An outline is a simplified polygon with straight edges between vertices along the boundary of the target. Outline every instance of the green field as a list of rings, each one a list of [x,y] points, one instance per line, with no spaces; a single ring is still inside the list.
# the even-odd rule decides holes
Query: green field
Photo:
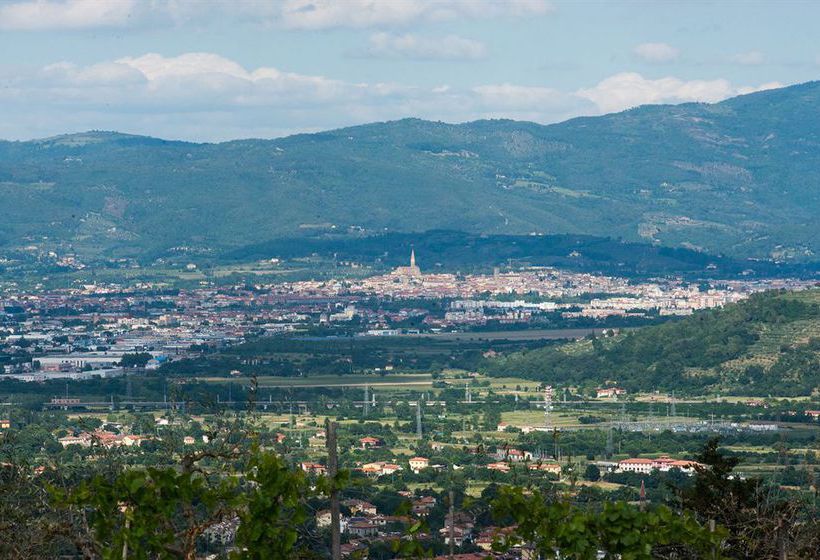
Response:
[[[502,421],[509,425],[517,427],[528,426],[544,426],[544,412],[541,410],[522,410],[520,411],[510,411],[502,413]],[[578,414],[568,414],[552,412],[549,420],[551,425],[559,427],[579,426],[578,418]]]
[[[334,387],[362,387],[366,385],[373,387],[409,387],[423,389],[432,387],[432,376],[428,374],[391,374],[386,376],[349,374],[351,375],[322,375],[303,377],[286,377],[266,376],[257,378],[259,387],[272,388],[304,387],[309,388]],[[235,382],[235,379],[222,377],[197,377],[196,380],[211,383],[224,384]]]

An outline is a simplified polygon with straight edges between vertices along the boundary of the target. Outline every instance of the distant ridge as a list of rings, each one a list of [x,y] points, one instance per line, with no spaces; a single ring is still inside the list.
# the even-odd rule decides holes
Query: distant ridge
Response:
[[[581,234],[692,249],[741,258],[812,261],[820,250],[816,221],[820,206],[820,81],[736,97],[720,103],[646,106],[599,117],[584,117],[549,126],[506,120],[479,121],[457,125],[409,119],[270,140],[240,140],[208,145],[94,130],[27,142],[0,142],[0,198],[16,202],[0,205],[0,254],[31,246],[61,252],[75,252],[85,258],[155,255],[174,247],[218,252],[279,238],[354,232],[358,235],[450,229],[479,234]]]

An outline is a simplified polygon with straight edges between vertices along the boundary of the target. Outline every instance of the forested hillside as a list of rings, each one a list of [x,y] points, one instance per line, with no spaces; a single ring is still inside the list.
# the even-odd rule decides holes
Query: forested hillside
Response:
[[[75,252],[83,257],[134,256],[145,259],[173,250],[209,254],[285,237],[295,238],[332,233],[416,232],[445,228],[479,234],[579,233],[739,256],[811,261],[820,249],[815,220],[820,210],[820,82],[741,96],[711,105],[648,106],[601,117],[581,118],[550,126],[510,121],[480,121],[457,125],[411,119],[271,140],[245,140],[214,144],[175,142],[115,133],[93,132],[26,142],[0,142],[0,199],[15,203],[0,205],[0,251],[34,249]]]
[[[391,268],[406,264],[412,248],[422,269],[427,272],[488,270],[491,266],[550,266],[563,269],[624,276],[653,276],[680,275],[724,278],[739,274],[755,274],[767,276],[806,276],[820,272],[820,262],[776,262],[761,260],[746,260],[713,255],[689,249],[668,247],[581,235],[483,235],[447,230],[434,230],[418,233],[389,233],[356,237],[326,236],[279,239],[232,250],[222,255],[222,261],[249,261],[273,256],[288,259],[315,254],[331,259],[364,263]]]
[[[516,375],[551,383],[590,386],[614,383],[631,391],[675,390],[681,393],[726,392],[747,395],[769,395],[794,396],[810,394],[820,386],[820,288],[794,293],[769,292],[755,295],[747,300],[718,309],[699,312],[690,317],[640,329],[609,338],[601,338],[511,354],[488,362],[486,369],[492,375]]]

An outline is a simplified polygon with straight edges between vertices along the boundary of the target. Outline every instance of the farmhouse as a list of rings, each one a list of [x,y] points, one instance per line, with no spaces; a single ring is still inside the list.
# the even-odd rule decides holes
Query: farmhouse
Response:
[[[409,463],[410,469],[413,473],[418,474],[422,470],[429,467],[429,459],[422,457],[414,457],[409,459]]]

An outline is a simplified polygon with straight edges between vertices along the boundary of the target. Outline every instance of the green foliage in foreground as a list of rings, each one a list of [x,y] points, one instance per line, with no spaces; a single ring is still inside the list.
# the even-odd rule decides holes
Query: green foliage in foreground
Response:
[[[196,556],[198,538],[213,524],[238,518],[240,522],[236,538],[236,549],[230,557],[236,560],[282,560],[299,556],[298,528],[307,518],[303,499],[310,494],[302,473],[287,468],[275,455],[257,453],[250,460],[247,484],[242,486],[237,478],[219,476],[215,483],[199,469],[150,468],[143,470],[127,470],[112,480],[97,476],[69,493],[55,493],[62,504],[86,515],[91,528],[91,538],[87,545],[93,556],[106,560],[190,559]],[[520,542],[531,543],[543,555],[558,551],[567,559],[594,559],[601,549],[611,558],[627,560],[649,559],[658,548],[689,550],[699,553],[714,552],[713,558],[723,558],[715,552],[726,535],[724,530],[710,532],[699,524],[690,513],[678,514],[663,506],[645,512],[624,502],[606,503],[601,511],[585,510],[565,502],[551,502],[516,487],[503,487],[493,504],[496,515],[501,518],[512,518],[517,525],[514,535],[499,546],[503,548]],[[398,549],[414,555],[425,555],[424,547],[405,546]],[[417,524],[410,528],[410,535],[421,526]]]
[[[512,354],[490,362],[486,369],[489,374],[500,376],[514,375],[553,383],[598,384],[613,380],[631,391],[660,389],[684,392],[701,392],[709,386],[721,390],[790,396],[807,394],[820,385],[820,356],[814,349],[818,347],[816,342],[787,344],[781,347],[777,362],[769,371],[759,368],[735,371],[724,366],[728,361],[743,357],[760,338],[762,330],[780,330],[799,321],[806,321],[820,328],[820,306],[808,297],[798,299],[789,293],[767,292],[722,308],[698,312],[693,316],[628,332],[612,341],[596,339],[582,351],[569,352],[563,347],[551,347]],[[788,372],[788,382],[783,382],[785,364],[799,364]],[[816,299],[820,290],[813,290],[808,294]]]
[[[220,543],[213,552],[231,555],[232,560],[276,560],[326,557],[328,535],[311,531],[307,509],[324,506],[331,488],[354,488],[358,483],[343,472],[335,479],[312,480],[274,454],[231,439],[229,444],[176,456],[161,467],[121,465],[104,456],[84,463],[81,471],[65,477],[65,469],[49,469],[37,474],[25,465],[5,462],[0,467],[0,557],[31,559],[62,557],[95,560],[194,560],[208,543],[201,537],[224,521],[239,524],[234,547],[228,551]],[[706,467],[699,469],[690,485],[672,488],[675,498],[644,511],[626,502],[597,503],[582,507],[568,501],[571,491],[562,498],[554,488],[495,486],[469,505],[456,496],[456,507],[482,517],[481,526],[512,526],[497,543],[498,549],[522,544],[549,558],[560,552],[562,558],[577,560],[595,559],[599,551],[619,560],[706,558],[758,559],[776,557],[777,550],[785,549],[798,558],[817,558],[820,548],[816,499],[804,493],[784,492],[757,479],[739,479],[733,472],[738,460],[724,455],[713,438],[696,458]],[[419,537],[433,516],[412,524],[393,550],[400,557],[430,557],[430,542]],[[398,501],[384,511],[400,516],[409,505],[394,494]],[[373,489],[372,500],[381,508],[392,493]],[[708,529],[711,520],[717,523],[714,532]],[[445,520],[444,503],[438,519]]]
[[[789,499],[779,486],[764,483],[760,478],[745,478],[737,476],[734,471],[739,462],[738,458],[724,455],[719,448],[719,439],[711,438],[695,458],[706,468],[699,468],[693,485],[680,493],[682,507],[693,512],[702,520],[713,520],[728,530],[723,546],[734,557],[749,559],[782,557],[781,551],[787,549],[797,558],[820,558],[820,523],[816,491],[813,499],[806,495]]]
[[[200,537],[215,524],[240,521],[236,537],[237,550],[232,557],[238,560],[271,560],[292,558],[297,548],[298,528],[306,519],[304,499],[312,493],[302,472],[287,467],[275,454],[257,452],[250,457],[245,476],[222,472],[209,472],[195,464],[206,455],[184,459],[182,470],[171,467],[126,470],[112,479],[99,475],[68,491],[54,491],[54,497],[61,506],[86,515],[91,532],[85,548],[103,560],[115,560],[127,557],[134,560],[195,558]]]
[[[206,478],[191,472],[178,472],[170,468],[149,468],[142,470],[128,470],[113,480],[107,480],[100,475],[82,484],[66,497],[65,503],[87,512],[94,536],[94,547],[105,560],[127,557],[137,559],[186,557],[188,551],[196,549],[196,540],[209,525],[223,520],[223,516],[238,500],[234,484],[228,479],[221,480],[215,485],[208,484]]]
[[[724,557],[719,553],[720,542],[726,535],[726,531],[722,529],[711,532],[697,522],[691,513],[678,514],[663,505],[644,512],[624,502],[606,502],[600,512],[582,509],[565,502],[547,502],[539,494],[529,494],[517,487],[500,488],[500,496],[495,505],[496,515],[513,518],[517,526],[514,538],[498,546],[502,549],[518,542],[531,543],[540,555],[551,558],[557,550],[561,557],[570,560],[596,559],[599,551],[603,551],[608,559],[636,560],[651,559],[657,548],[686,550],[716,559]]]
[[[307,520],[307,515],[304,505],[304,498],[311,494],[303,476],[297,471],[292,471],[275,455],[258,453],[251,459],[249,481],[253,489],[240,515],[240,523],[237,533],[238,552],[232,557],[236,560],[273,560],[292,557],[294,551],[297,547],[298,534],[296,528]]]

